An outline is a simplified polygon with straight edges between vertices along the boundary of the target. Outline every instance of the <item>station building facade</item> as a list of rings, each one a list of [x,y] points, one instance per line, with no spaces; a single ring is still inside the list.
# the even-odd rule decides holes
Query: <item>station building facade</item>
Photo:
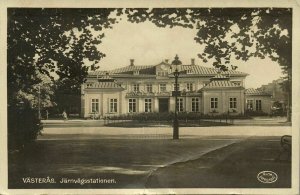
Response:
[[[174,65],[166,60],[156,65],[135,65],[133,59],[128,66],[108,71],[100,71],[90,72],[85,83],[82,85],[81,94],[81,115],[86,118],[93,117],[101,117],[125,114],[131,114],[149,112],[175,112],[175,98],[171,95],[175,88],[175,83],[174,72],[176,67],[180,73],[178,81],[178,88],[181,94],[178,98],[178,102],[177,106],[179,112],[196,112],[215,115],[222,114],[244,114],[247,109],[260,110],[264,112],[269,112],[269,102],[270,96],[254,90],[250,91],[245,90],[245,79],[248,74],[239,71],[231,70],[221,72],[217,69],[196,65],[193,58],[190,64],[182,65]]]

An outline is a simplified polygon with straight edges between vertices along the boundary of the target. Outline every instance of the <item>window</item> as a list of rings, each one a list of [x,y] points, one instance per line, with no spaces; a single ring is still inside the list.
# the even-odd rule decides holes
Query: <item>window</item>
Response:
[[[178,112],[183,112],[183,98],[178,98],[177,104],[177,108]]]
[[[247,100],[247,110],[253,110],[253,100]]]
[[[139,92],[139,84],[134,84],[133,87],[133,91],[135,92]]]
[[[217,109],[218,107],[218,98],[211,98],[211,109]]]
[[[260,100],[256,100],[256,111],[261,111],[262,109],[262,101]]]
[[[135,113],[136,111],[136,99],[129,99],[129,112],[131,113]]]
[[[152,84],[146,84],[146,91],[148,92],[152,92]]]
[[[99,112],[99,99],[92,99],[91,102],[91,111],[92,113]]]
[[[229,98],[229,108],[232,109],[236,109],[237,107],[237,98]]]
[[[199,112],[199,98],[192,98],[192,112]]]
[[[193,83],[187,83],[187,91],[193,91]]]
[[[148,98],[146,99],[145,100],[145,112],[151,112],[152,110],[152,100]]]
[[[166,92],[167,91],[166,88],[166,84],[160,84],[160,92]]]
[[[167,77],[168,76],[168,72],[166,71],[159,71],[158,70],[157,75],[163,77]]]
[[[232,82],[237,86],[241,86],[241,82]]]
[[[116,113],[117,111],[117,99],[110,99],[110,113]]]
[[[180,85],[181,84],[177,83],[177,88],[179,92],[180,90]],[[176,85],[174,83],[173,86],[174,91],[176,91]]]

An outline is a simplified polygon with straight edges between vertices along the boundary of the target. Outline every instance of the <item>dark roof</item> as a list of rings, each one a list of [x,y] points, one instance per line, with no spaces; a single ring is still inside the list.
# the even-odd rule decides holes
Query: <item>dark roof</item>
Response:
[[[113,70],[105,71],[98,71],[90,72],[89,75],[104,75],[108,72],[110,75],[125,74],[131,74],[135,71],[139,71],[139,74],[150,74],[155,75],[155,66],[163,64],[170,65],[174,71],[176,66],[165,62],[161,62],[160,64],[154,65],[136,66],[135,64],[134,66],[130,65],[125,67],[119,68]],[[197,65],[177,65],[178,71],[185,71],[185,72],[189,70],[189,74],[204,75],[210,76],[219,74],[219,70],[215,68],[211,68]],[[222,75],[231,76],[247,76],[248,74],[243,72],[232,70],[227,70],[229,71],[224,71],[223,70]]]
[[[132,74],[132,72],[137,71],[141,72],[139,73],[142,74],[155,74],[155,67],[153,66],[130,66],[130,65],[125,67],[114,69],[115,70],[103,71],[98,71],[90,72],[89,75],[103,75],[107,73],[107,72],[112,75],[119,74]]]
[[[91,89],[123,89],[120,85],[114,82],[95,82],[93,83],[89,86],[86,88]]]
[[[242,87],[231,82],[227,80],[214,80],[210,82],[210,83],[203,87],[203,89],[221,88],[242,88]]]
[[[246,89],[245,92],[246,95],[260,95],[271,96],[271,94],[265,92],[257,89],[249,88],[250,89]]]

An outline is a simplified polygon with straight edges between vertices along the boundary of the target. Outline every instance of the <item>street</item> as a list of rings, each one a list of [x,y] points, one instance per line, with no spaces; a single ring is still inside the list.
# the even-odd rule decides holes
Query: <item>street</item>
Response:
[[[180,140],[172,140],[172,129],[167,127],[155,128],[133,128],[81,127],[67,127],[63,125],[59,127],[49,127],[44,129],[43,134],[23,155],[12,155],[9,160],[9,188],[167,188],[219,188],[223,187],[230,188],[238,187],[243,188],[252,187],[256,188],[291,187],[291,165],[289,157],[283,152],[280,143],[280,136],[286,134],[291,134],[291,128],[286,126],[265,127],[233,126],[224,127],[180,128]],[[77,183],[60,183],[61,178],[70,179],[90,179],[94,178],[113,179],[113,183],[100,184],[86,183],[82,185]],[[278,176],[278,180],[273,183],[262,183],[257,180],[257,173],[267,170],[275,172]],[[44,183],[38,184],[24,183],[22,179],[27,177],[42,178],[48,176],[55,179],[55,183]]]

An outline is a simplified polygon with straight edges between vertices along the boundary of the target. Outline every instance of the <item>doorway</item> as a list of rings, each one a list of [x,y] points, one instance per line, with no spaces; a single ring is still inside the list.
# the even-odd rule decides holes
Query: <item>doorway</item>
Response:
[[[167,98],[163,98],[159,99],[159,112],[161,113],[165,112],[169,112],[169,99]]]

